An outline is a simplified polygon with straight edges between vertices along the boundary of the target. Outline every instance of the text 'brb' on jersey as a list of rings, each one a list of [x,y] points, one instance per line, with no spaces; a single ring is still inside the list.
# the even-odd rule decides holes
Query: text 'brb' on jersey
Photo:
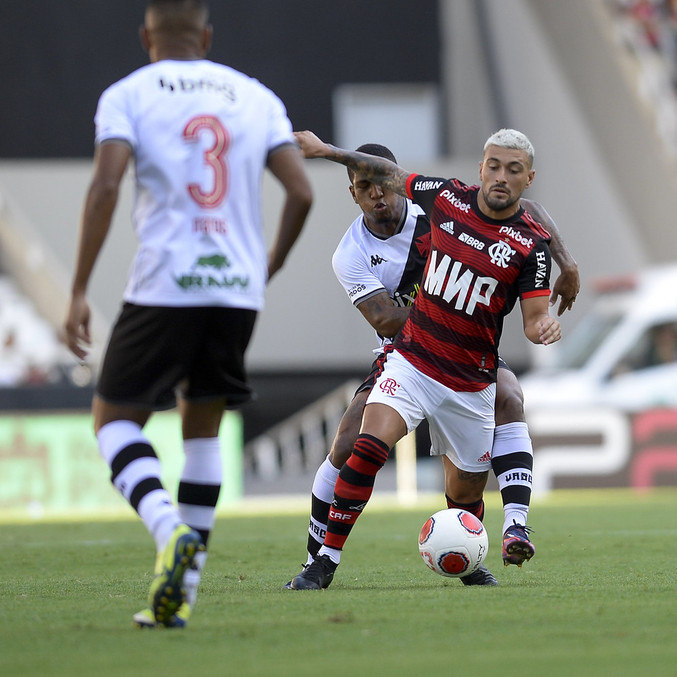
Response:
[[[399,306],[404,307],[412,305],[419,290],[422,276],[430,245],[430,228],[428,218],[420,207],[407,200],[396,232],[388,237],[379,236],[367,229],[362,214],[352,223],[336,248],[332,260],[333,270],[355,307],[376,294],[385,292]],[[377,333],[379,347],[373,351],[378,355],[392,340]]]
[[[498,346],[504,317],[512,310],[517,299],[548,295],[551,260],[548,244],[550,235],[521,208],[509,219],[497,221],[482,215],[477,204],[478,186],[469,186],[457,180],[411,175],[407,181],[407,194],[428,213],[431,224],[431,252],[424,272],[422,285],[409,317],[395,343],[396,349],[419,370],[450,388],[462,392],[479,391],[496,380]]]

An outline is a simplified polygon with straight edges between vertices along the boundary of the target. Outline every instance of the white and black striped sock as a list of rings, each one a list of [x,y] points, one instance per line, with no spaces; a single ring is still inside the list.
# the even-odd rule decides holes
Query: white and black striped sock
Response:
[[[501,494],[504,510],[504,519],[503,532],[515,522],[525,526],[529,509],[532,487],[533,450],[527,424],[523,422],[512,422],[495,428],[494,439],[492,451],[492,468],[496,476]]]
[[[97,437],[101,454],[111,469],[111,480],[113,484],[138,514],[155,541],[157,550],[161,551],[165,546],[172,532],[182,522],[179,514],[161,481],[161,469],[160,462],[153,448],[139,425],[130,421],[120,420],[108,423],[99,430]]]

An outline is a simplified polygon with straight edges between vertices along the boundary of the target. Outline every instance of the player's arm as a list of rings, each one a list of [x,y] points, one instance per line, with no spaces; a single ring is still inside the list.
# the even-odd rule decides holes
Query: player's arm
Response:
[[[525,335],[532,343],[547,345],[553,343],[561,338],[561,330],[559,321],[555,318],[549,315],[548,309],[549,307],[548,296],[534,296],[522,299],[520,303],[523,320],[523,326]]]
[[[370,325],[377,331],[379,335],[388,338],[392,338],[397,334],[404,324],[409,315],[410,307],[402,307],[395,304],[385,291],[366,298],[356,306]]]
[[[69,349],[80,359],[84,359],[88,353],[84,346],[91,344],[90,327],[90,312],[86,297],[86,291],[93,269],[110,227],[115,207],[117,203],[121,181],[132,153],[131,148],[124,142],[111,141],[98,146],[95,153],[93,175],[86,196],[82,213],[70,302],[64,326],[65,340]]]
[[[546,228],[551,235],[550,250],[553,258],[560,269],[560,273],[552,287],[550,304],[554,305],[559,297],[560,300],[557,314],[561,315],[566,310],[570,310],[580,290],[580,278],[577,264],[563,240],[556,224],[549,214],[541,204],[533,200],[522,199],[521,203],[529,214]]]
[[[359,152],[345,150],[323,142],[316,135],[309,131],[303,131],[294,133],[306,159],[323,158],[343,165],[362,175],[368,180],[402,196],[407,197],[406,188],[406,179],[411,174],[396,164],[386,159]]]
[[[312,188],[305,172],[301,153],[295,146],[288,144],[277,149],[269,155],[267,163],[268,168],[282,185],[286,194],[285,202],[282,209],[276,238],[268,258],[268,276],[269,280],[282,266],[286,258],[301,232],[312,203]]]

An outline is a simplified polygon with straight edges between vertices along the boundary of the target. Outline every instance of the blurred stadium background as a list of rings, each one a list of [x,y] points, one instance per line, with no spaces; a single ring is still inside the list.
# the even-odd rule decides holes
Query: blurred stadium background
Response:
[[[390,146],[405,169],[475,181],[483,140],[504,125],[524,130],[536,147],[536,178],[529,196],[547,206],[580,266],[583,289],[574,309],[562,318],[568,336],[592,308],[596,278],[631,274],[677,262],[674,220],[677,213],[677,2],[666,0],[432,0],[326,4],[304,0],[211,2],[215,39],[211,56],[256,77],[282,97],[296,129],[308,129],[345,148],[372,141]],[[133,182],[128,175],[111,234],[96,269],[90,293],[96,312],[93,363],[79,366],[59,344],[57,335],[65,310],[80,209],[91,168],[94,111],[101,90],[147,61],[135,35],[145,7],[141,0],[105,0],[68,2],[3,0],[0,49],[4,85],[0,129],[0,507],[34,515],[69,509],[104,509],[115,500],[106,483],[87,415],[98,359],[118,306],[135,243],[129,223]],[[326,163],[307,164],[317,197],[307,228],[282,273],[272,282],[249,354],[249,367],[259,399],[227,420],[224,445],[233,448],[230,489],[224,501],[270,493],[305,493],[354,386],[370,367],[373,335],[334,278],[330,255],[356,213],[343,168]],[[677,481],[677,411],[666,406],[604,408],[600,412],[539,409],[539,402],[529,402],[537,459],[550,459],[542,491],[563,486],[653,486]],[[425,433],[414,446],[419,458],[417,481],[389,463],[376,490],[399,489],[403,501],[420,489],[441,489],[441,472],[427,463]],[[501,354],[519,374],[541,366],[548,356],[526,345],[518,312],[512,315],[503,334]],[[272,232],[280,194],[272,181],[265,181],[266,232]],[[161,449],[176,443],[179,431],[173,418],[159,418],[156,431]]]

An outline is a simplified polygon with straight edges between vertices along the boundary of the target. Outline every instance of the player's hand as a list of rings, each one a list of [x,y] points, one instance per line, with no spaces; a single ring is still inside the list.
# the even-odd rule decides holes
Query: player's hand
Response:
[[[561,327],[559,321],[553,317],[549,316],[538,323],[540,344],[548,345],[561,339]]]
[[[573,305],[580,290],[580,279],[578,269],[574,268],[560,273],[553,286],[551,295],[550,304],[552,307],[556,303],[559,296],[560,302],[556,315],[561,316],[565,310],[571,310]]]
[[[312,132],[307,130],[293,133],[303,153],[305,158],[321,158],[326,156],[327,145]]]
[[[84,294],[77,294],[72,297],[64,325],[64,341],[71,352],[77,357],[82,360],[86,358],[88,351],[85,346],[91,346],[90,325],[90,308]]]

